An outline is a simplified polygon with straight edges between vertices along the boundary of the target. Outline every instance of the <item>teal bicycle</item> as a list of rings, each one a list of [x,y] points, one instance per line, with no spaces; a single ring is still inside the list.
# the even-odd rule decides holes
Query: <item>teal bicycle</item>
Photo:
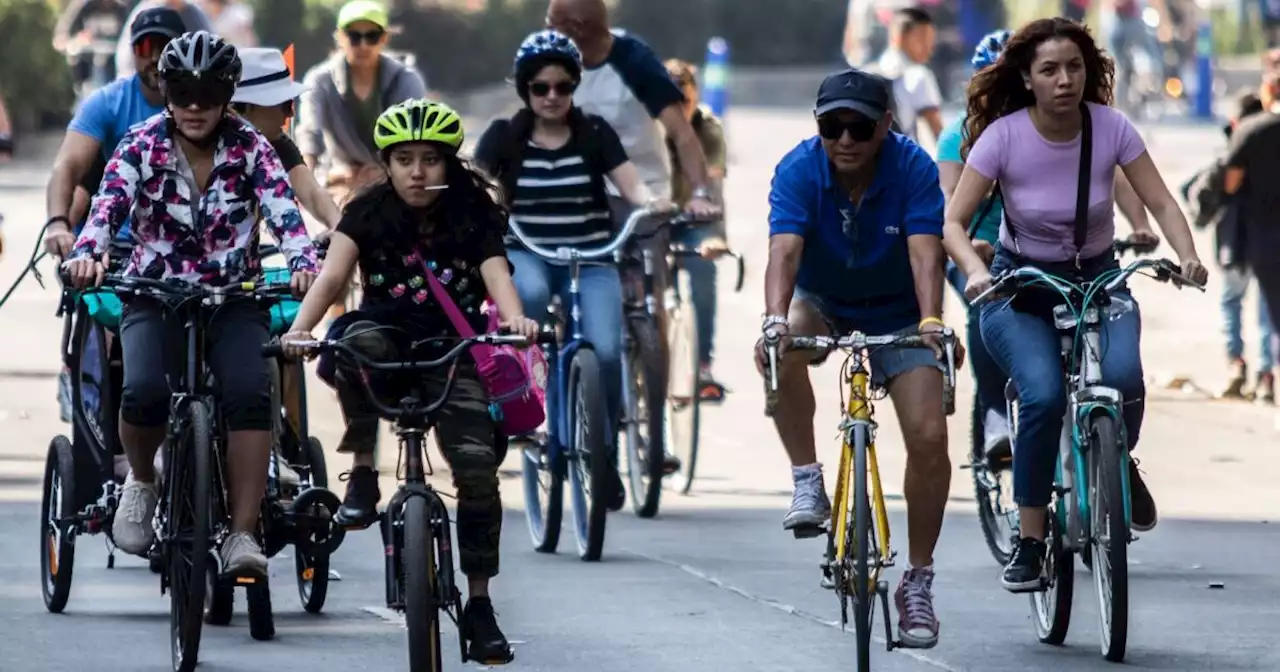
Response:
[[[1128,606],[1127,545],[1132,541],[1128,450],[1122,414],[1124,400],[1119,391],[1102,385],[1103,319],[1113,319],[1134,309],[1133,301],[1120,293],[1129,278],[1138,273],[1179,287],[1190,286],[1204,291],[1204,287],[1183,276],[1178,265],[1164,260],[1139,260],[1124,268],[1106,272],[1091,282],[1078,284],[1033,267],[1022,267],[1001,275],[986,292],[973,299],[976,306],[995,294],[1010,294],[1022,289],[1048,289],[1060,295],[1062,301],[1053,308],[1053,323],[1062,336],[1062,350],[1068,397],[1053,498],[1048,511],[1044,589],[1030,596],[1039,641],[1055,645],[1064,643],[1070,621],[1074,583],[1074,554],[1081,554],[1091,566],[1100,609],[1101,650],[1106,661],[1119,662],[1124,659],[1127,636]],[[1013,434],[1016,438],[1017,396],[1011,382],[1006,389]]]

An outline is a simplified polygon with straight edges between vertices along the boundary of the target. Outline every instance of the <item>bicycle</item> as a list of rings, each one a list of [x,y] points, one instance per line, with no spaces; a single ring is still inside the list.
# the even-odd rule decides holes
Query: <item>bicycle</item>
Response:
[[[668,246],[668,279],[664,302],[667,317],[668,387],[666,410],[667,416],[665,441],[681,462],[681,468],[672,474],[677,492],[687,495],[691,490],[696,471],[701,415],[700,343],[698,328],[698,316],[694,307],[686,302],[692,290],[687,264],[690,259],[701,259],[702,255],[696,247],[672,241]],[[679,239],[679,228],[707,224],[686,213],[669,220],[673,239]],[[745,267],[743,255],[729,250],[722,255],[737,261],[737,278],[734,291],[739,293],[744,285]]]
[[[173,392],[164,451],[160,496],[154,523],[158,535],[153,549],[161,561],[161,589],[170,596],[170,637],[172,666],[175,672],[191,672],[197,664],[209,572],[217,573],[219,561],[213,552],[229,533],[229,516],[224,457],[225,431],[204,354],[203,335],[207,322],[227,300],[250,300],[269,304],[293,294],[288,285],[261,285],[249,281],[224,287],[209,287],[172,281],[108,274],[101,285],[84,293],[112,292],[121,297],[148,297],[158,300],[181,321],[185,339],[185,366],[170,382]],[[267,591],[266,582],[248,576],[234,579],[252,591]],[[250,597],[251,606],[260,597]]]
[[[1074,554],[1091,555],[1092,572],[1100,608],[1100,648],[1106,661],[1122,662],[1127,642],[1128,601],[1127,545],[1132,541],[1129,481],[1129,461],[1122,414],[1123,399],[1118,391],[1101,383],[1102,318],[1114,319],[1135,309],[1131,299],[1110,296],[1132,276],[1150,268],[1155,274],[1141,273],[1162,282],[1173,282],[1175,286],[1205,288],[1190,281],[1173,262],[1161,259],[1136,261],[1122,269],[1110,270],[1088,283],[1075,283],[1033,267],[1021,267],[1004,274],[972,302],[978,306],[990,296],[1031,287],[1044,288],[1059,293],[1062,302],[1053,308],[1054,325],[1062,335],[1063,368],[1068,394],[1052,501],[1049,506],[1046,542],[1049,548],[1041,591],[1030,594],[1037,636],[1042,643],[1062,645],[1069,628],[1074,585]],[[1006,388],[1009,418],[1016,420],[1017,396],[1011,382]],[[1016,421],[1012,427],[1016,445]]]
[[[875,609],[874,598],[879,598],[884,623],[886,651],[902,646],[894,639],[890,620],[888,583],[881,577],[885,569],[895,565],[896,551],[891,550],[889,522],[874,441],[876,428],[873,401],[881,397],[873,397],[868,366],[870,351],[882,348],[909,348],[930,347],[922,334],[870,336],[859,331],[842,337],[820,336],[791,338],[790,348],[824,354],[837,350],[848,353],[840,374],[848,393],[840,426],[843,442],[832,509],[834,518],[822,528],[794,532],[798,538],[827,535],[822,586],[834,590],[841,604],[841,626],[846,628],[851,597],[854,609],[854,627],[857,638],[857,671],[869,672],[871,635]],[[766,415],[772,415],[777,398],[781,335],[774,327],[765,332],[766,374]],[[956,336],[948,327],[938,333],[944,352],[944,408],[948,416],[954,412],[955,360]]]
[[[555,385],[547,387],[547,432],[536,436],[516,437],[512,440],[522,445],[522,471],[527,522],[533,546],[538,552],[551,553],[557,550],[563,514],[564,482],[567,475],[579,557],[585,561],[599,561],[603,548],[611,471],[615,468],[607,428],[609,424],[598,356],[581,331],[580,267],[585,263],[615,256],[632,236],[639,222],[652,213],[641,208],[629,216],[621,232],[605,246],[588,250],[566,247],[551,249],[533,243],[513,219],[509,231],[529,252],[545,260],[569,267],[568,306],[549,307],[556,342],[544,349],[550,369],[555,372]]]
[[[1017,507],[1012,498],[1013,492],[1011,455],[1000,458],[987,455],[985,451],[985,413],[975,388],[972,409],[970,443],[970,463],[960,468],[970,470],[978,509],[978,519],[988,548],[996,562],[1003,566],[1009,562],[1020,530]],[[1126,239],[1116,239],[1113,244],[1116,255],[1127,254],[1144,255],[1155,251],[1160,243],[1136,242]],[[1015,388],[1005,384],[1006,404],[1014,399],[1009,396]],[[1009,421],[1012,428],[1017,419],[1012,417]]]
[[[353,359],[361,368],[365,395],[381,416],[395,422],[400,444],[400,462],[404,470],[401,484],[388,503],[380,519],[385,555],[386,608],[403,612],[408,632],[409,668],[411,672],[439,672],[443,669],[440,633],[441,610],[457,625],[460,621],[462,610],[461,593],[454,579],[453,549],[449,514],[441,496],[425,479],[434,473],[426,449],[426,435],[434,423],[432,418],[448,400],[456,380],[454,362],[474,344],[527,346],[529,341],[520,336],[486,334],[460,340],[445,355],[433,360],[391,362],[375,362],[341,340],[306,341],[298,344],[313,354],[328,352]],[[379,372],[420,373],[450,366],[443,392],[437,400],[425,404],[423,390],[413,390],[391,407],[378,399],[364,370]],[[275,343],[263,347],[263,356],[276,357],[283,355],[282,345]],[[461,661],[468,662],[465,636],[460,636]],[[482,664],[499,664],[494,661],[476,661]]]

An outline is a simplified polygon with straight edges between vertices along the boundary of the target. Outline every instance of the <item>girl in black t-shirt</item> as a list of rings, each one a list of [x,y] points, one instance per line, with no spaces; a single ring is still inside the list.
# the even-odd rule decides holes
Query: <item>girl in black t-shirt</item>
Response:
[[[487,329],[481,305],[487,296],[496,304],[503,323],[515,333],[535,339],[539,325],[524,315],[502,242],[507,226],[505,209],[494,201],[489,184],[457,157],[464,136],[459,116],[445,105],[414,99],[390,108],[379,117],[374,134],[389,179],[365,188],[346,205],[318,280],[304,299],[290,332],[282,339],[288,351],[299,354],[296,343],[307,339],[358,264],[365,296],[359,310],[338,317],[329,329],[329,338],[342,338],[371,358],[384,360],[437,358],[453,341],[418,343],[426,339],[458,335],[426,283],[426,274],[431,272],[478,333]],[[506,441],[490,414],[487,396],[469,359],[462,358],[451,395],[435,417],[438,441],[451,466],[457,493],[457,539],[461,569],[469,580],[469,600],[460,623],[470,659],[492,664],[511,660],[510,648],[495,619],[488,595],[489,579],[497,573],[502,511],[496,474],[506,452]],[[321,356],[320,376],[336,387],[347,426],[338,452],[355,453],[346,496],[336,518],[343,527],[366,526],[377,520],[378,486],[374,460],[378,416],[369,405],[358,373],[345,363]],[[447,372],[443,370],[412,378],[375,380],[376,391],[394,404],[408,385],[433,401],[442,393]]]

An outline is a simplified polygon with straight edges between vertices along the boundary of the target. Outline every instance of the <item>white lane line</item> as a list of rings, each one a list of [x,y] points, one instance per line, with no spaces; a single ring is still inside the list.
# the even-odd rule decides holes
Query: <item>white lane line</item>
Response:
[[[828,620],[795,607],[763,596],[757,595],[692,566],[649,554],[629,549],[620,549],[625,553],[675,568],[711,585],[768,608],[820,625],[844,632],[838,621]],[[912,649],[896,648],[895,652],[945,672],[964,672],[959,669]],[[885,645],[884,638],[874,633],[871,638],[881,645]]]

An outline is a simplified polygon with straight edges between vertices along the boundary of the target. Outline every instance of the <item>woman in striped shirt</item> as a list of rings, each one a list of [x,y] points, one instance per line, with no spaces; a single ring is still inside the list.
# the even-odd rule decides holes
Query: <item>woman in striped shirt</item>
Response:
[[[514,59],[517,92],[527,106],[512,118],[496,120],[481,137],[475,151],[475,162],[499,181],[512,218],[535,243],[548,247],[578,246],[595,248],[608,242],[614,235],[604,180],[609,179],[632,205],[657,206],[628,158],[615,131],[600,117],[586,114],[574,106],[572,96],[582,76],[582,56],[570,39],[549,29],[528,36]],[[582,331],[599,356],[610,421],[616,421],[621,403],[621,357],[622,289],[617,268],[607,265],[582,267],[578,284],[583,308]],[[542,314],[554,294],[565,295],[569,280],[566,267],[549,265],[514,242],[507,254],[515,269],[514,281],[528,315]],[[612,503],[615,510],[624,504],[621,480],[616,479]]]

